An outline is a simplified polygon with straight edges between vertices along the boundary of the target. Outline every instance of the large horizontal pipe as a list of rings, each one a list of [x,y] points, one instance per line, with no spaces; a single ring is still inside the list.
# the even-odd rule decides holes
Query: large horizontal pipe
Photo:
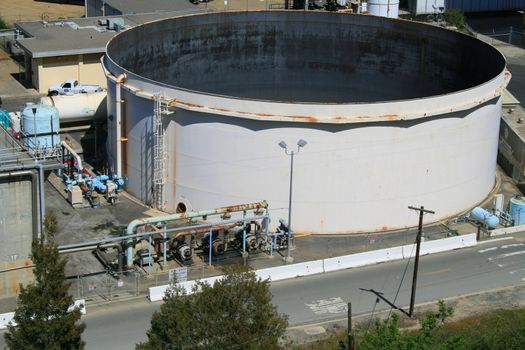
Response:
[[[53,106],[58,109],[60,121],[62,123],[92,120],[101,120],[105,118],[107,114],[107,101],[106,103],[107,91],[102,91],[104,92],[83,93],[72,95],[44,96],[40,99],[40,103],[47,105]]]
[[[9,272],[14,271],[29,268],[33,268],[36,266],[32,264],[30,265],[25,266],[20,266],[4,269],[0,270],[0,274],[1,273]]]
[[[125,241],[131,239],[138,239],[149,236],[154,235],[160,233],[157,231],[148,231],[150,232],[145,232],[134,234],[130,236],[122,236],[106,238],[95,241],[84,242],[64,245],[58,247],[60,251],[64,251],[73,248],[88,247],[92,247],[85,250],[94,249],[92,248],[106,243],[115,242]],[[211,228],[232,223],[236,223],[239,222],[239,218],[234,220],[223,221],[219,224],[213,223],[206,223],[183,227],[171,228],[165,230],[166,233],[171,233],[184,231],[190,229],[205,228],[203,227]],[[244,219],[245,222],[259,220],[263,220],[268,219],[268,214],[262,214],[264,215],[248,216]]]
[[[234,206],[230,206],[195,212],[191,212],[179,213],[167,215],[144,218],[134,220],[128,224],[126,233],[130,235],[134,233],[136,227],[148,224],[154,224],[161,223],[183,219],[187,219],[212,215],[224,214],[255,209],[265,209],[269,206],[265,200],[261,202],[258,202]]]
[[[93,241],[63,245],[58,247],[60,253],[70,253],[80,251],[93,250],[99,247],[104,247],[104,244],[109,243],[113,243],[125,241],[129,241],[131,239],[139,239],[160,233],[156,230],[154,231],[139,233],[128,236],[112,237]],[[219,224],[211,223],[206,223],[183,227],[171,228],[165,230],[166,233],[172,233],[206,228],[206,231],[214,227],[221,227],[230,224],[236,224],[240,221],[237,219],[233,220],[229,220],[223,221]],[[244,218],[244,221],[269,220],[268,214],[249,216]]]
[[[99,249],[111,248],[115,248],[121,252],[122,248],[119,243],[106,243],[104,244],[93,244],[71,248],[63,248],[59,247],[59,253],[62,254],[74,253],[83,251],[87,251]]]
[[[190,229],[177,233],[175,237],[176,238],[182,237],[188,235],[202,233],[211,231],[209,227],[202,227],[204,228],[200,228]],[[213,227],[213,229],[218,230],[227,230],[234,227],[242,225],[241,221],[236,223],[224,225],[218,225]]]
[[[151,224],[164,223],[172,221],[212,215],[225,214],[255,209],[267,209],[268,205],[266,201],[258,202],[233,206],[229,206],[195,212],[188,212],[138,219],[134,220],[128,224],[126,234],[129,236],[134,234],[137,227],[147,224]],[[128,241],[127,258],[127,265],[131,267],[133,260],[132,258],[133,254],[133,249],[131,240]]]

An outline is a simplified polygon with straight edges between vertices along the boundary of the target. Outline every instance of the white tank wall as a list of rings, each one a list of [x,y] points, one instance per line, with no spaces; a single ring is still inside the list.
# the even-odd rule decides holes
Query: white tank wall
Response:
[[[309,144],[295,157],[292,225],[301,232],[329,233],[384,230],[415,225],[418,217],[406,207],[423,205],[437,212],[427,221],[435,221],[462,211],[483,200],[494,185],[500,113],[500,102],[477,109],[463,118],[441,118],[407,127],[380,125],[359,126],[347,125],[322,131],[318,125],[277,124],[266,125],[260,122],[231,119],[180,111],[175,118],[175,148],[170,150],[171,155],[175,154],[176,182],[176,193],[189,199],[194,208],[201,209],[265,199],[269,202],[274,219],[287,216],[290,159],[277,144],[282,139],[292,146],[303,137]]]
[[[122,142],[122,167],[123,175],[127,178],[126,187],[126,191],[149,205],[153,203],[152,191],[153,171],[153,134],[152,125],[154,104],[152,100],[138,97],[131,93],[125,89],[121,89],[122,105],[122,120],[123,136],[127,141]],[[115,119],[116,112],[115,105],[115,85],[111,83],[108,87],[108,124],[107,149],[108,163],[116,170],[116,142]]]
[[[277,144],[281,139],[293,146],[301,137],[309,142],[295,158],[292,225],[300,232],[337,233],[386,230],[416,225],[418,216],[406,207],[422,205],[436,211],[436,215],[425,216],[426,223],[436,221],[468,209],[484,199],[494,186],[501,102],[500,98],[477,108],[427,120],[344,124],[333,124],[262,121],[203,113],[177,108],[176,114],[165,118],[166,129],[168,182],[165,187],[164,197],[167,211],[174,212],[179,201],[189,202],[194,210],[198,210],[261,200],[268,200],[274,220],[287,216],[290,159]],[[123,143],[123,172],[129,179],[127,191],[147,203],[152,203],[153,159],[152,125],[153,102],[123,89],[125,124],[127,142]],[[113,147],[108,147],[110,161],[114,161]],[[114,88],[110,83],[109,96],[113,96]],[[114,142],[108,134],[108,145]],[[114,135],[110,124],[109,134]]]

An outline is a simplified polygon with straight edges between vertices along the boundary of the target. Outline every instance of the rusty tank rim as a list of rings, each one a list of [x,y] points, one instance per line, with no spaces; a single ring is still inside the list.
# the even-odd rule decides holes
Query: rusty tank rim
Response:
[[[269,13],[294,13],[299,16],[315,16],[320,12],[288,11],[240,11],[236,12],[193,14],[148,22],[115,35],[106,45],[105,55],[101,60],[106,76],[115,82],[118,75],[126,73],[128,78],[122,87],[139,96],[149,99],[154,99],[156,95],[161,94],[174,106],[182,109],[256,120],[339,124],[409,120],[424,118],[470,109],[499,98],[511,78],[511,74],[506,68],[506,58],[495,48],[480,40],[458,32],[453,32],[424,23],[364,15],[358,15],[322,12],[322,16],[365,16],[380,21],[409,23],[414,29],[431,27],[437,31],[448,31],[452,35],[461,36],[468,40],[475,40],[481,46],[497,55],[503,66],[494,77],[476,86],[443,94],[417,98],[386,101],[341,103],[331,102],[290,102],[240,97],[193,90],[157,81],[133,72],[117,63],[108,52],[113,44],[126,34],[156,23],[172,21],[197,16],[216,16],[220,17],[243,16],[252,13],[264,14]]]

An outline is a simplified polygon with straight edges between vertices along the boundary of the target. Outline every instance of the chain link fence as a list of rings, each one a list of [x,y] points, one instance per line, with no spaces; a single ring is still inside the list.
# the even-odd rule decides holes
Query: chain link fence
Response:
[[[178,266],[165,266],[162,270],[158,264],[152,272],[148,274],[148,266],[138,267],[134,270],[130,270],[120,275],[112,271],[102,271],[94,273],[79,274],[76,276],[70,276],[69,281],[71,282],[70,293],[75,299],[85,299],[87,304],[95,304],[126,300],[138,297],[146,297],[148,294],[148,288],[169,284],[169,269],[181,268]],[[224,265],[214,259],[212,266],[205,263],[200,263],[193,266],[186,266],[188,280],[207,278],[215,275],[220,274],[220,267]]]
[[[480,34],[490,37],[492,40],[496,40],[504,42],[521,48],[525,48],[525,34],[524,32],[513,29],[513,27],[509,27],[508,31],[496,31],[494,30],[490,32],[484,32],[486,33],[481,32]]]

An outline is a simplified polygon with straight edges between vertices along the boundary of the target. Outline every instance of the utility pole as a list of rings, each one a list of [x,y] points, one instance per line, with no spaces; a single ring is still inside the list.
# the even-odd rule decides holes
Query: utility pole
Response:
[[[416,241],[416,253],[415,260],[413,277],[411,295],[409,314],[409,317],[413,318],[413,314],[415,299],[417,280],[418,268],[419,262],[420,246],[421,242],[423,221],[423,217],[425,213],[435,214],[435,212],[430,210],[425,209],[423,205],[419,208],[417,208],[409,205],[408,209],[419,211],[419,220],[418,231]]]
[[[352,306],[350,302],[349,302],[347,307],[348,311],[348,350],[353,350],[355,349],[355,345],[354,338],[352,332]]]

